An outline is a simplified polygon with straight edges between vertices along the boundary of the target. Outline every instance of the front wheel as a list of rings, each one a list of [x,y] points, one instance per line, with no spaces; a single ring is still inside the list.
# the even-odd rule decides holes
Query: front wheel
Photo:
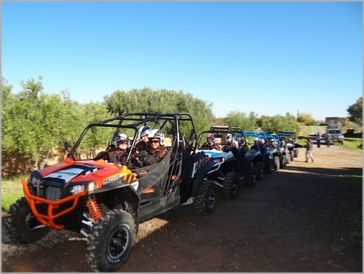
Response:
[[[273,159],[274,170],[276,170],[276,171],[280,169],[280,157],[278,156],[274,156]]]
[[[248,175],[247,173],[244,179],[245,183],[246,186],[251,187],[255,185],[256,181],[255,167],[253,163],[250,163],[250,165],[248,171]]]
[[[127,261],[134,245],[136,236],[136,227],[135,222],[130,214],[122,210],[115,209],[105,213],[93,227],[87,239],[86,250],[86,258],[89,265],[95,272],[110,272],[115,271]]]
[[[295,152],[296,151],[292,150],[290,152],[290,160],[293,161],[294,161],[294,156],[295,158],[294,154],[295,156]]]
[[[223,184],[224,187],[223,188],[224,197],[227,199],[234,199],[237,197],[239,190],[239,179],[237,173],[233,171],[227,173]]]
[[[285,155],[286,157],[286,164],[290,164],[291,157],[289,153]]]
[[[273,160],[274,159],[268,159],[265,164],[264,169],[265,173],[268,174],[272,174],[274,169]]]
[[[255,171],[256,179],[258,180],[262,180],[264,176],[263,163],[260,161],[256,162],[254,169],[255,169]]]
[[[5,218],[4,224],[8,234],[10,240],[16,243],[24,244],[33,243],[41,239],[50,232],[50,228],[47,227],[37,221],[31,210],[25,197],[19,199],[11,206],[7,215]]]
[[[217,200],[217,196],[215,191],[213,182],[209,180],[204,180],[202,184],[202,194],[194,198],[194,208],[197,214],[203,215],[210,214],[212,213],[216,205]]]
[[[281,155],[280,158],[280,168],[285,168],[286,164],[286,156],[285,155]]]

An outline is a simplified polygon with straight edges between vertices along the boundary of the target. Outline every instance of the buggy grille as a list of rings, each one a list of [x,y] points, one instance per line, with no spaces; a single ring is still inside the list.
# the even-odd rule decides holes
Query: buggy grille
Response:
[[[59,180],[46,180],[42,182],[40,188],[40,195],[49,200],[56,201],[60,199],[61,199],[63,191],[64,185],[63,181]]]
[[[52,187],[54,186],[50,186],[46,188],[45,197],[46,198],[49,200],[51,200],[56,201],[60,199],[62,194],[62,190],[60,188]]]

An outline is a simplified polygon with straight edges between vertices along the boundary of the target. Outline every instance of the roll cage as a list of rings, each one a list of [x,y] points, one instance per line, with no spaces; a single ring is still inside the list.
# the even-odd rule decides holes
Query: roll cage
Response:
[[[239,127],[221,126],[211,126],[209,130],[203,131],[200,133],[198,138],[197,141],[198,146],[200,146],[200,144],[202,137],[203,136],[209,133],[213,133],[215,138],[219,138],[223,141],[220,141],[220,145],[226,145],[226,143],[224,139],[223,139],[226,135],[230,133],[233,137],[235,141],[236,140],[236,136],[239,136],[241,140],[241,138],[245,138],[243,130]]]
[[[91,123],[83,130],[75,144],[67,155],[68,158],[75,159],[77,154],[77,150],[88,132],[94,130],[96,128],[109,128],[116,129],[107,143],[106,147],[110,146],[117,135],[122,129],[132,131],[132,136],[129,147],[134,148],[139,138],[139,129],[145,125],[151,125],[153,129],[159,129],[163,131],[166,137],[170,137],[173,141],[171,145],[174,152],[180,149],[179,145],[183,144],[187,141],[187,145],[196,148],[197,140],[196,127],[192,116],[188,113],[166,113],[162,114],[158,113],[138,112],[134,112],[130,113],[127,113],[111,118],[95,123]],[[131,157],[132,149],[130,149],[127,156],[126,163],[128,163]],[[187,140],[183,137],[187,134],[189,135]]]

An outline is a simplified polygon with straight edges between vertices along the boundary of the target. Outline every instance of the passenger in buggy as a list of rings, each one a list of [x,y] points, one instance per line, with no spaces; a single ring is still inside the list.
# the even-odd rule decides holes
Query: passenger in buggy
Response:
[[[242,138],[239,143],[239,148],[240,150],[244,149],[249,148],[245,139],[246,138]]]
[[[160,130],[155,129],[150,132],[148,136],[149,141],[149,145],[148,149],[140,152],[139,155],[140,162],[141,162],[143,167],[149,166],[159,162],[166,156],[169,151],[167,147],[164,146],[164,141],[165,137],[163,132]],[[145,170],[137,170],[136,173],[138,177],[145,176],[148,172]]]
[[[150,126],[146,125],[140,129],[140,136],[139,134],[140,139],[136,145],[136,153],[139,153],[140,151],[149,149],[150,144],[149,141],[148,135],[152,132],[152,128]]]

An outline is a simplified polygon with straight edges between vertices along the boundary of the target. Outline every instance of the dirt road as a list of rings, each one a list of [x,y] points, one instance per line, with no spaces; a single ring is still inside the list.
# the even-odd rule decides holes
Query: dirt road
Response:
[[[197,216],[191,205],[172,210],[141,225],[136,244],[128,261],[117,272],[362,272],[362,244],[361,237],[354,238],[354,233],[361,230],[361,223],[355,223],[353,216],[362,216],[362,188],[349,183],[342,183],[342,177],[348,175],[362,176],[362,153],[343,149],[339,146],[314,148],[315,163],[304,163],[304,149],[300,149],[299,156],[285,168],[266,176],[253,187],[241,187],[237,199],[230,201],[219,199],[216,209],[210,216]],[[20,247],[2,243],[2,272],[91,272],[85,260],[85,240],[74,234],[54,231],[47,238],[49,242]]]

